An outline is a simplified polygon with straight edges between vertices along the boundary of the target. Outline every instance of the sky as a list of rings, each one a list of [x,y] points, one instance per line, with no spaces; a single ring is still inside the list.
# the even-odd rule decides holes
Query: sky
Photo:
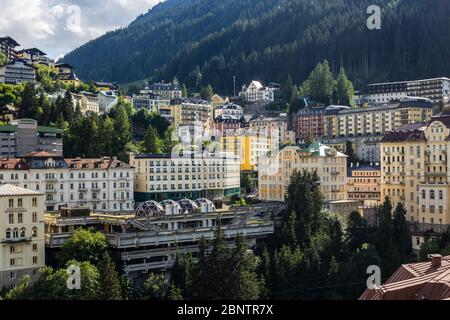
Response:
[[[36,47],[47,53],[50,58],[57,59],[86,42],[114,29],[125,26],[134,20],[139,14],[147,12],[152,6],[165,0],[0,0],[0,36],[8,35],[15,39],[23,48],[29,48]]]

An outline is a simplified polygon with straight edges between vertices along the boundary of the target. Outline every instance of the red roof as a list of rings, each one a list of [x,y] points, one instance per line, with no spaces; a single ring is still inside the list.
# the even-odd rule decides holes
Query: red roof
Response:
[[[440,267],[433,267],[431,262],[424,262],[404,265],[399,268],[383,286],[373,289],[367,289],[358,300],[441,300],[450,299],[450,256],[442,257],[442,262]]]

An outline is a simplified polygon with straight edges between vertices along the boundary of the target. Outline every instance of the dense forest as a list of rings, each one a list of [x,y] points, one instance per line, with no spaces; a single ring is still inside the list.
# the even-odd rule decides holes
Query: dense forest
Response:
[[[167,0],[139,17],[127,27],[106,34],[69,53],[63,60],[76,66],[78,75],[85,80],[106,80],[124,83],[150,78],[169,81],[176,77],[193,90],[211,83],[219,93],[229,94],[233,92],[233,76],[237,76],[238,86],[255,78],[265,82],[273,81],[282,83],[290,73],[294,83],[302,83],[319,61],[329,60],[333,73],[338,73],[341,66],[346,69],[351,80],[357,85],[370,81],[410,79],[445,75],[450,66],[448,55],[450,40],[449,34],[441,31],[450,29],[450,1],[445,0],[209,0]],[[369,30],[366,25],[368,5],[377,4],[382,8],[382,30]]]

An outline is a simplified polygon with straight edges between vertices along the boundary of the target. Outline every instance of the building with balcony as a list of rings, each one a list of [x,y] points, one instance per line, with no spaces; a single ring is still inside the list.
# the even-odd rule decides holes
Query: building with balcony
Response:
[[[444,112],[434,117],[431,121],[404,126],[399,130],[387,133],[381,143],[381,198],[389,197],[395,206],[399,203],[403,203],[407,211],[407,217],[411,224],[427,225],[427,229],[436,231],[440,226],[450,225],[450,178],[449,167],[450,133],[450,112]]]
[[[38,272],[41,267],[45,266],[45,247],[44,224],[44,194],[39,192],[34,191],[9,184],[2,184],[0,188],[0,226],[0,290],[4,288],[7,289],[16,286],[25,275],[29,275],[34,281],[38,276]]]
[[[115,213],[132,212],[134,208],[133,188],[134,176],[134,169],[128,165],[114,158],[83,159],[79,158],[70,159],[44,152],[30,154],[21,158],[7,159],[0,159],[0,184],[12,184],[45,194],[45,211],[58,211],[61,207],[76,208],[88,208],[96,212],[104,212]]]
[[[296,140],[295,133],[288,130],[288,120],[286,116],[282,116],[275,118],[269,117],[265,117],[261,115],[250,120],[248,125],[251,131],[256,134],[265,136],[270,138],[278,144],[279,147],[286,143],[294,143]]]
[[[245,84],[242,88],[242,90],[239,94],[239,97],[245,102],[254,103],[263,102],[267,103],[274,102],[275,98],[275,93],[276,89],[271,87],[265,87],[258,81],[252,81],[248,87]]]
[[[100,101],[99,97],[95,94],[88,92],[83,91],[78,94],[72,93],[72,99],[75,111],[78,106],[79,106],[82,114],[84,115],[95,114],[99,114],[100,112]]]
[[[74,67],[71,65],[67,63],[58,63],[54,65],[56,66],[55,67],[58,71],[58,79],[65,83],[69,85],[73,85],[78,86],[80,85],[80,81],[74,72]]]
[[[12,60],[16,58],[15,48],[20,46],[20,44],[18,43],[12,38],[8,36],[4,36],[6,37],[0,37],[0,51],[4,53],[8,59],[8,60]]]
[[[0,66],[0,81],[9,84],[35,83],[36,77],[35,67],[28,63],[24,60],[19,59],[15,59],[10,62],[6,65]]]
[[[259,197],[264,200],[271,201],[285,201],[286,196],[291,177],[294,171],[301,172],[316,173],[320,179],[322,192],[325,201],[331,201],[346,200],[347,156],[330,147],[317,143],[312,143],[311,145],[303,147],[297,146],[290,146],[286,147],[276,154],[269,155],[259,161]]]
[[[129,277],[136,278],[151,272],[166,271],[173,267],[177,251],[181,253],[192,253],[195,260],[199,250],[199,243],[203,236],[207,241],[214,240],[219,223],[229,246],[233,245],[234,240],[239,233],[244,236],[250,248],[255,244],[256,239],[266,237],[274,232],[274,223],[270,218],[279,212],[279,204],[269,204],[233,209],[226,207],[218,210],[210,200],[202,198],[196,200],[182,199],[178,201],[166,200],[161,202],[149,201],[140,204],[132,214],[119,216],[86,212],[76,214],[72,211],[63,210],[57,213],[45,215],[45,223],[46,245],[51,250],[60,248],[77,228],[93,228],[105,233],[109,246],[120,259],[121,263],[120,271]]]
[[[200,124],[205,129],[209,129],[213,128],[213,109],[211,104],[207,101],[202,100],[198,99],[178,99],[171,101],[171,108],[172,114],[174,121],[175,126],[187,126],[191,127],[196,126]]]
[[[19,58],[24,60],[30,64],[40,64],[48,66],[52,66],[54,65],[54,61],[52,59],[48,58],[46,53],[42,51],[37,48],[28,48],[30,49],[25,49],[21,50],[16,53]]]
[[[182,98],[182,92],[181,87],[179,83],[175,83],[168,82],[170,83],[159,82],[161,83],[153,83],[152,85],[148,86],[147,87],[148,92],[153,94],[159,97],[159,99],[164,100],[169,100],[178,99]]]
[[[365,86],[363,91],[366,102],[373,104],[379,104],[390,103],[394,101],[399,101],[404,98],[409,97],[420,97],[430,99],[433,103],[433,105],[441,105],[448,103],[450,95],[450,78],[441,77],[440,78],[426,79],[411,81],[394,82],[370,84]]]
[[[372,165],[366,165],[352,164],[350,168],[348,168],[347,187],[347,194],[348,200],[360,201],[367,207],[376,207],[380,205],[381,192],[380,188],[381,174],[380,166]]]
[[[63,154],[63,130],[49,127],[39,126],[37,121],[32,119],[20,119],[13,122],[9,125],[0,126],[0,157],[7,158],[21,157],[33,152],[43,151],[60,156]]]
[[[130,155],[130,165],[135,168],[135,199],[137,203],[153,200],[159,201],[168,199],[177,200],[185,198],[207,198],[213,200],[217,198],[226,197],[240,194],[240,181],[239,158],[235,155],[218,152],[214,153],[207,152],[198,155],[185,152],[181,154],[152,154]]]
[[[321,140],[325,134],[325,113],[326,107],[320,107],[314,108],[304,108],[299,110],[294,118],[293,124],[296,137],[300,142],[311,141],[321,141]]]

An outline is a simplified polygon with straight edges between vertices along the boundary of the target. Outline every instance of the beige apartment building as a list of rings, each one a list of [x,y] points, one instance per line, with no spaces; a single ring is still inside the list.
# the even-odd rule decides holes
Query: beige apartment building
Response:
[[[75,111],[77,107],[79,104],[81,112],[83,115],[90,114],[99,114],[100,112],[100,100],[96,94],[94,94],[87,92],[81,92],[78,94],[72,94],[72,98]]]
[[[450,139],[450,112],[444,112],[426,123],[409,125],[404,127],[397,131],[386,134],[381,144],[381,193],[382,199],[387,196],[391,198],[394,207],[400,202],[404,204],[410,221],[425,225],[450,225],[450,165],[449,161]]]
[[[380,166],[376,166],[372,165],[368,166],[360,166],[359,164],[353,165],[348,169],[347,186],[347,192],[348,200],[359,200],[367,207],[375,207],[380,205],[380,183],[381,177]]]
[[[319,143],[314,143],[304,149],[297,146],[287,146],[276,155],[269,156],[260,160],[259,165],[259,197],[264,200],[271,201],[284,201],[290,181],[290,179],[295,170],[300,172],[305,171],[311,173],[317,173],[321,181],[321,186],[324,200],[329,201],[333,201],[346,200],[347,156],[333,149]]]
[[[397,130],[403,125],[430,120],[433,114],[432,103],[427,99],[416,98],[412,99],[405,99],[399,103],[374,106],[363,108],[327,108],[325,118],[325,139],[344,137],[352,137],[372,135],[381,135],[387,132]]]
[[[34,279],[38,276],[38,272],[41,267],[45,266],[45,245],[44,222],[44,194],[38,192],[12,185],[0,185],[0,289],[13,287],[19,283],[22,277],[28,274]]]
[[[202,125],[204,129],[209,129],[213,127],[213,107],[209,102],[201,100],[195,99],[181,99],[177,100],[173,100],[172,104],[170,107],[171,112],[171,116],[174,120],[174,125],[178,127],[179,126],[196,126],[200,124]]]
[[[266,136],[278,141],[279,146],[289,142],[294,143],[296,139],[294,131],[288,131],[288,121],[286,117],[272,118],[268,117],[261,116],[255,119],[254,119],[249,122],[249,127],[254,133],[266,135]]]

